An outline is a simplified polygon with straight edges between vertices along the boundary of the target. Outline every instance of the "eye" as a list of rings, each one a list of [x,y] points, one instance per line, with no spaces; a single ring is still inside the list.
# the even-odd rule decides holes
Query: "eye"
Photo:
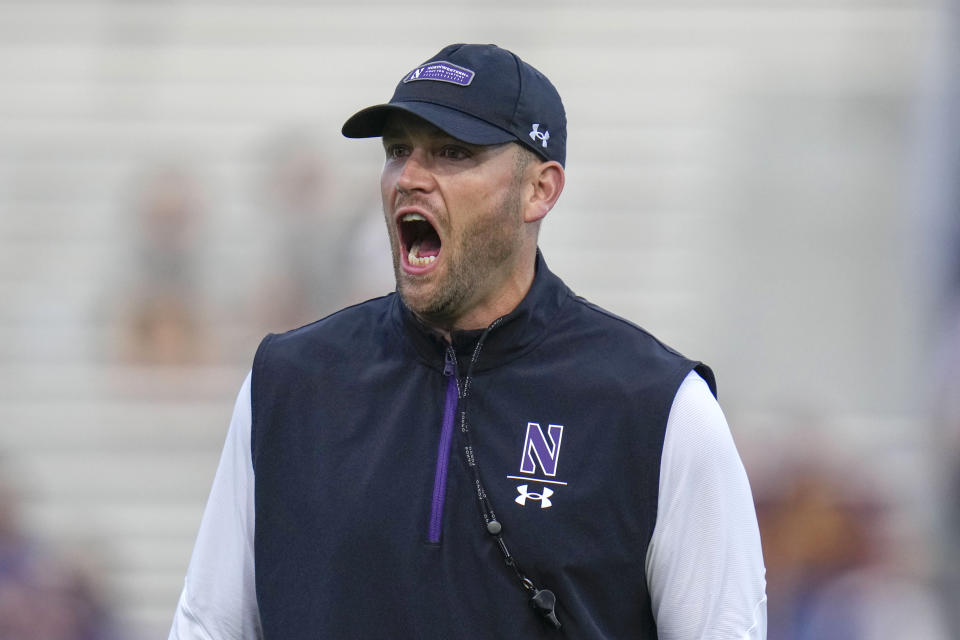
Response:
[[[451,145],[444,145],[441,149],[439,155],[443,158],[451,160],[461,160],[466,159],[472,156],[471,151],[463,146],[449,144]]]
[[[409,148],[407,145],[396,143],[385,144],[385,152],[388,159],[397,159],[409,155]]]

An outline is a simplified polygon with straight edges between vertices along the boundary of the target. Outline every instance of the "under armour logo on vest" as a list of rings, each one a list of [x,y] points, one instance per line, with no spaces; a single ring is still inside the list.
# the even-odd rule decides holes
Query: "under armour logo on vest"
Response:
[[[517,490],[520,495],[515,500],[515,502],[525,507],[527,499],[541,501],[541,510],[553,506],[550,498],[555,492],[548,487],[544,487],[542,493],[528,492],[528,484],[517,486]]]
[[[539,132],[539,123],[535,123],[532,125],[532,129],[528,134],[534,142],[541,140],[543,149],[548,147],[548,141],[550,136],[549,131]]]

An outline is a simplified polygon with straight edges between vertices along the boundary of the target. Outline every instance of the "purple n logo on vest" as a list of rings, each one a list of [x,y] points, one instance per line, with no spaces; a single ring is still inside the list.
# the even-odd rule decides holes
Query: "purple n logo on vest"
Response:
[[[551,477],[556,475],[557,467],[562,439],[563,425],[548,425],[548,431],[550,443],[549,445],[542,429],[538,423],[528,421],[520,469],[522,473],[535,474],[538,464],[546,476]]]

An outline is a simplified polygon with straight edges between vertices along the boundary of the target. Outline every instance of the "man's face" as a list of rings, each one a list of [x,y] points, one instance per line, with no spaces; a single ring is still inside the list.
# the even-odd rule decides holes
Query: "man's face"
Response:
[[[490,305],[515,271],[523,238],[523,218],[520,199],[521,164],[518,160],[518,147],[512,143],[489,146],[472,145],[453,138],[426,122],[412,116],[397,114],[392,116],[382,134],[386,158],[381,178],[382,202],[391,243],[398,291],[409,308],[427,322],[448,330],[481,305]]]

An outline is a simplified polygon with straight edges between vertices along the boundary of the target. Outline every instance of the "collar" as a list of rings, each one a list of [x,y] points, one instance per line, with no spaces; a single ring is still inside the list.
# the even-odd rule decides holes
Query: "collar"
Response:
[[[480,372],[494,368],[516,359],[533,348],[546,337],[549,328],[560,309],[571,293],[563,281],[550,271],[538,248],[536,257],[535,274],[531,288],[523,299],[487,337],[474,371]],[[399,295],[395,293],[393,311],[394,321],[400,332],[426,364],[442,371],[447,343],[433,328],[423,322],[406,307]],[[464,330],[452,332],[451,340],[457,355],[461,374],[466,372],[465,365],[469,362],[473,349],[483,330]]]

